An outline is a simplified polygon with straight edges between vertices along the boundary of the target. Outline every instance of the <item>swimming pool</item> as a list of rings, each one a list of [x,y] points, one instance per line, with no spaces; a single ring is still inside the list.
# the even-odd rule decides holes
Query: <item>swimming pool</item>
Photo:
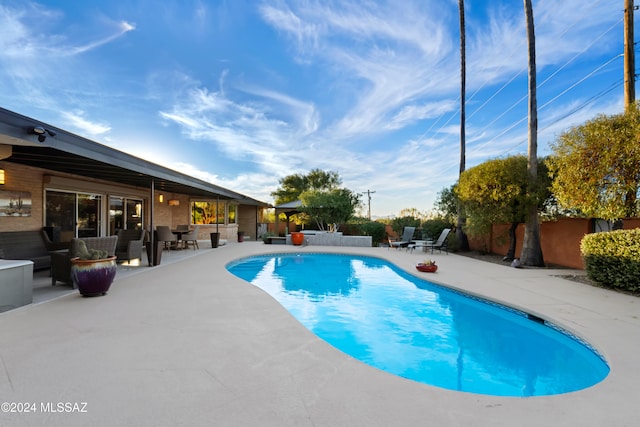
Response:
[[[288,253],[247,257],[230,263],[226,268],[233,274],[268,292],[300,322],[319,337],[344,352],[372,366],[402,377],[438,387],[466,392],[505,396],[534,396],[560,394],[587,388],[603,380],[609,373],[609,366],[588,344],[551,325],[517,310],[469,296],[426,281],[405,272],[385,260],[363,256],[314,253],[294,254]]]

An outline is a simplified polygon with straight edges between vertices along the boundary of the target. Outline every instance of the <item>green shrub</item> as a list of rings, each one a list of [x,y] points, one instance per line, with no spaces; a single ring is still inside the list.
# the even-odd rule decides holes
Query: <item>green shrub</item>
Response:
[[[277,236],[277,234],[273,232],[265,232],[261,237],[263,241],[265,244],[269,242],[269,238]]]
[[[386,238],[385,224],[375,221],[367,221],[369,220],[358,223],[353,223],[349,224],[350,231],[353,235],[357,235],[372,236],[372,246],[375,247],[380,243],[384,242]]]
[[[640,290],[640,228],[631,230],[617,230],[609,232],[594,233],[585,235],[581,242],[581,253],[585,262],[585,267],[588,277],[592,280],[605,286],[634,291]]]
[[[453,228],[447,237],[447,247],[449,252],[458,252],[460,249],[460,244],[458,238],[454,229]]]

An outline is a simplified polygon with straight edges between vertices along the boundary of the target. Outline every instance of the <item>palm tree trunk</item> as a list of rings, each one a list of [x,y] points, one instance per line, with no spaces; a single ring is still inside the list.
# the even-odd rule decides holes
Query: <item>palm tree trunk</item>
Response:
[[[509,245],[507,253],[503,259],[503,261],[507,261],[512,262],[515,258],[515,254],[517,242],[517,235],[516,231],[519,224],[518,222],[512,222],[509,231]]]
[[[459,173],[461,174],[465,171],[466,159],[465,122],[466,120],[465,112],[466,90],[466,38],[465,23],[464,0],[459,0],[460,32],[460,52],[461,74],[460,114],[460,168]],[[457,207],[457,214],[456,235],[460,251],[469,251],[469,245],[467,237],[464,231],[464,227],[466,223],[466,218],[462,209],[462,204],[458,200]]]
[[[537,179],[537,170],[538,166],[537,157],[537,133],[538,121],[537,117],[536,68],[536,62],[534,20],[531,0],[523,0],[524,4],[526,23],[528,44],[529,70],[528,75],[529,79],[529,103],[528,110],[529,114],[528,145],[528,165],[527,165],[529,180],[528,192],[532,193],[535,187],[535,183]],[[537,266],[544,266],[544,261],[541,247],[538,211],[538,207],[536,203],[530,203],[527,209],[525,228],[521,258],[522,265]],[[535,196],[531,198],[535,200]]]

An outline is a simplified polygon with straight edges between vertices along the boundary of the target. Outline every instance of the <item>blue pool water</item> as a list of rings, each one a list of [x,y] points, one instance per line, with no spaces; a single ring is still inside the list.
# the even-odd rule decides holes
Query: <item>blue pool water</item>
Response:
[[[241,259],[226,266],[231,273],[263,289],[271,295],[305,326],[321,338],[342,351],[370,365],[402,377],[443,388],[490,395],[511,396],[535,396],[565,393],[587,388],[601,381],[608,375],[609,367],[588,345],[550,325],[529,318],[525,313],[459,293],[410,275],[384,260],[372,257],[304,253],[300,254],[272,254]]]

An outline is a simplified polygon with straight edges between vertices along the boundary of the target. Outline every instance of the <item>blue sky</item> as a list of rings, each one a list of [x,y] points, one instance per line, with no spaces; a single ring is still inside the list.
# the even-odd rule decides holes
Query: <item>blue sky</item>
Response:
[[[268,202],[281,177],[317,168],[338,172],[345,187],[357,192],[372,190],[371,215],[389,217],[408,207],[431,212],[437,193],[457,180],[459,166],[460,94],[458,1],[452,0],[299,0],[157,1],[153,0],[31,1],[0,1],[0,105],[131,154]],[[534,0],[538,69],[539,155],[548,154],[548,144],[562,131],[602,113],[613,114],[623,110],[623,1]],[[523,1],[466,0],[467,57],[467,169],[487,159],[527,152],[527,54]]]

